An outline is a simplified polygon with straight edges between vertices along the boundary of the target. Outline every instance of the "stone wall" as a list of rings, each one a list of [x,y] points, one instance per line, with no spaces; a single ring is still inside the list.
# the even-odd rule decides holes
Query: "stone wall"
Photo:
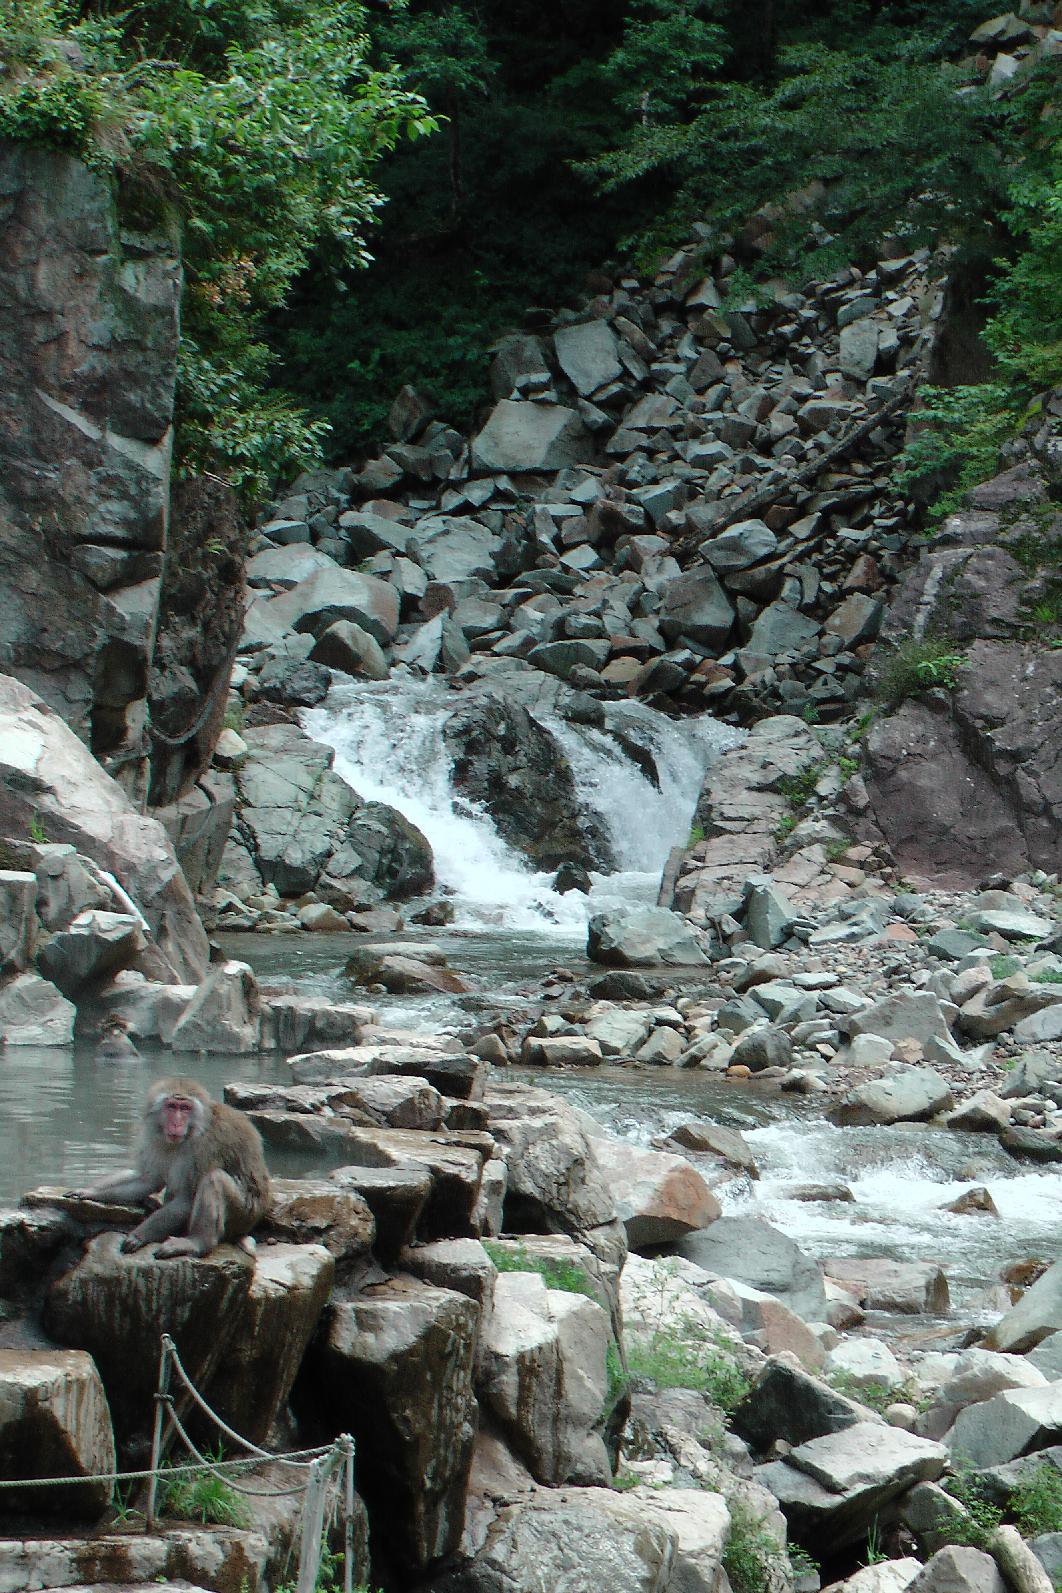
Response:
[[[147,770],[142,755],[148,670],[154,645],[167,538],[170,460],[181,272],[175,248],[169,239],[120,231],[111,194],[105,181],[71,156],[4,143],[0,147],[0,584],[0,667],[17,676],[54,708],[131,792],[137,792]]]

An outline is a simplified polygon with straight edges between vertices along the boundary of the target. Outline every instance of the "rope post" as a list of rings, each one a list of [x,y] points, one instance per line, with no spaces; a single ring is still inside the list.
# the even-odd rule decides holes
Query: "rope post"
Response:
[[[344,1457],[344,1593],[353,1593],[354,1545],[354,1463],[355,1453],[354,1440],[350,1434],[342,1434],[339,1441]]]
[[[148,1531],[154,1530],[157,1524],[156,1508],[157,1492],[165,1410],[169,1400],[170,1373],[171,1369],[170,1355],[174,1345],[169,1334],[162,1334],[161,1341],[158,1385],[156,1396],[149,1479],[146,1506],[146,1526]]]
[[[295,1593],[314,1593],[319,1574],[329,1473],[335,1471],[336,1451],[334,1446],[330,1451],[312,1464],[305,1493],[300,1551],[299,1572]]]

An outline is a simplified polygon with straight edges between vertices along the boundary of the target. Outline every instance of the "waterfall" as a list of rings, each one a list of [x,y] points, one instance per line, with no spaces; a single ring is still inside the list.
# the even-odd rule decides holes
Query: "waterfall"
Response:
[[[334,686],[324,704],[301,715],[307,733],[336,750],[336,770],[362,798],[394,806],[426,835],[434,852],[438,887],[452,894],[460,929],[496,926],[576,937],[584,934],[589,913],[619,902],[653,902],[668,851],[686,839],[704,771],[713,756],[740,739],[740,733],[707,717],[675,722],[639,703],[608,705],[609,722],[652,755],[660,777],[659,790],[606,731],[574,726],[555,717],[537,713],[538,721],[556,738],[572,765],[581,799],[606,825],[621,872],[595,876],[591,898],[574,891],[559,896],[552,888],[552,875],[539,873],[503,841],[487,813],[452,789],[450,759],[441,730],[460,700],[440,680],[392,681]]]

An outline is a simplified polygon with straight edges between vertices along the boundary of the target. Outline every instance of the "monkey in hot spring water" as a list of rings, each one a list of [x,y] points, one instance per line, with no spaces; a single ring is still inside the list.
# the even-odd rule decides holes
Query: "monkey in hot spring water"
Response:
[[[157,1081],[147,1090],[137,1148],[136,1168],[106,1177],[82,1193],[95,1198],[134,1202],[162,1193],[161,1204],[122,1240],[121,1250],[129,1252],[158,1241],[156,1257],[207,1256],[223,1241],[237,1241],[247,1235],[270,1207],[269,1177],[259,1133],[242,1113],[226,1104],[214,1102],[197,1082],[183,1077]]]

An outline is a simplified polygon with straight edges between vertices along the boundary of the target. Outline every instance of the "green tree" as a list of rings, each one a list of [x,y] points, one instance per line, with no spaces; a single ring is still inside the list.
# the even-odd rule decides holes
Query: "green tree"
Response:
[[[139,223],[175,221],[180,226],[186,280],[179,387],[179,456],[185,465],[222,472],[250,497],[261,493],[274,475],[319,457],[323,426],[306,422],[296,403],[268,387],[272,357],[260,334],[265,316],[283,303],[292,282],[313,256],[330,272],[367,263],[367,236],[383,199],[373,176],[378,160],[401,140],[435,130],[422,98],[402,83],[396,68],[372,66],[364,7],[356,0],[149,0],[127,7],[34,0],[33,34],[3,59],[0,75],[0,132],[75,150],[115,175],[123,203]],[[49,123],[39,106],[59,102]],[[67,100],[75,109],[62,121]]]

